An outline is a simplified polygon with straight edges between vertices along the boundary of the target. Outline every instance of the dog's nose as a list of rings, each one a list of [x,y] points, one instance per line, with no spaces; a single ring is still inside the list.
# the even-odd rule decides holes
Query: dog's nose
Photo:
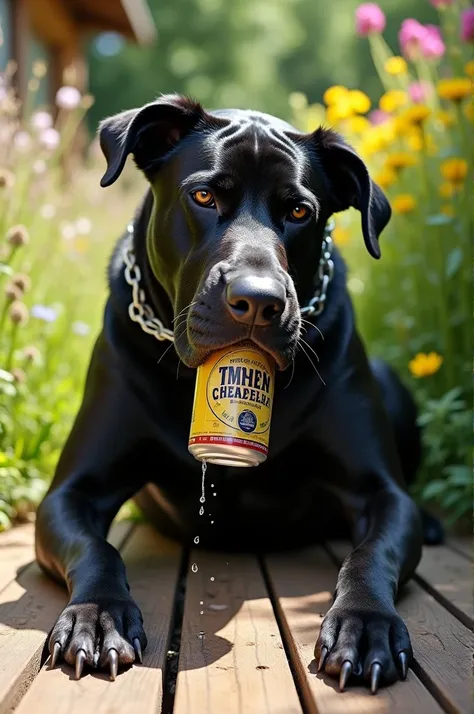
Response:
[[[226,295],[228,308],[233,318],[239,322],[261,326],[269,325],[274,319],[282,313],[285,307],[286,292],[284,286],[274,278],[251,275],[238,277],[227,284]]]

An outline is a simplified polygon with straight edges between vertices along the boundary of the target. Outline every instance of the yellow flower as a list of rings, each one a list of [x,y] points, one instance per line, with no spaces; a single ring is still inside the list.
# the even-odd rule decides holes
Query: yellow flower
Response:
[[[424,353],[418,353],[408,364],[410,372],[414,377],[419,378],[435,374],[440,368],[443,362],[443,357],[434,352],[428,354]]]
[[[454,194],[456,189],[454,184],[449,182],[445,182],[440,185],[439,190],[439,195],[443,198],[451,198]]]
[[[452,205],[450,204],[443,204],[440,209],[441,214],[445,215],[449,217],[453,217],[454,215],[454,209]]]
[[[414,197],[410,194],[400,194],[393,198],[391,203],[394,213],[401,214],[406,214],[412,212],[416,207],[416,201]]]
[[[473,100],[469,100],[469,101],[465,103],[463,110],[466,117],[471,123],[474,123],[474,102]]]
[[[410,124],[420,124],[424,122],[431,114],[431,110],[426,106],[422,104],[416,104],[406,109],[399,115],[399,119],[402,123],[404,121]]]
[[[390,113],[396,110],[407,103],[408,99],[407,93],[401,90],[389,90],[380,98],[379,105],[380,109],[385,112]]]
[[[406,62],[404,58],[400,56],[394,56],[388,59],[387,59],[384,65],[384,68],[387,73],[393,76],[401,75],[406,74],[408,67]]]
[[[324,92],[323,97],[324,102],[329,106],[334,104],[341,100],[341,98],[348,96],[349,91],[346,87],[339,85],[335,85],[330,87]]]
[[[371,106],[371,101],[367,95],[363,92],[359,90],[351,90],[349,93],[349,98],[353,111],[359,114],[364,114],[370,110]]]
[[[440,164],[440,171],[444,179],[453,183],[462,183],[466,177],[468,169],[468,164],[464,159],[456,158],[450,158],[452,159],[447,159]]]
[[[332,235],[334,240],[336,244],[340,247],[344,246],[350,243],[350,234],[349,230],[340,226],[336,226],[333,231]]]
[[[398,177],[396,173],[392,170],[388,168],[384,168],[374,177],[376,182],[380,187],[385,189],[391,186],[397,181]]]
[[[435,117],[443,126],[448,127],[453,125],[456,121],[456,120],[452,113],[447,111],[441,110],[436,113]]]
[[[464,67],[465,74],[472,78],[474,78],[474,60],[469,60]]]
[[[347,127],[350,132],[357,134],[362,134],[372,127],[369,120],[362,116],[357,115],[348,118],[347,123]]]
[[[328,122],[335,124],[339,121],[348,118],[353,114],[353,110],[351,102],[348,93],[345,97],[341,97],[336,103],[330,105],[327,110],[326,114]]]
[[[385,166],[395,171],[398,171],[406,167],[410,167],[416,165],[418,162],[417,158],[411,154],[407,152],[398,152],[392,154],[388,156],[385,162]]]
[[[455,78],[451,79],[443,79],[438,81],[437,88],[438,94],[441,99],[451,100],[456,102],[460,101],[471,94],[472,90],[472,83],[470,79],[462,78]]]
[[[424,143],[423,134],[417,130],[411,132],[407,135],[406,140],[408,147],[413,151],[418,152],[422,151],[424,147]]]

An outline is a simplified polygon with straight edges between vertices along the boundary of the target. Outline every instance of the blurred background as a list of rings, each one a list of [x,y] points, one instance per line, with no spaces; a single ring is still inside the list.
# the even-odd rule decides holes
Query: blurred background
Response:
[[[308,133],[322,124],[336,128],[355,146],[390,199],[395,216],[381,239],[382,261],[371,260],[362,245],[359,216],[354,210],[337,216],[334,239],[349,264],[349,287],[355,303],[359,326],[370,353],[388,359],[415,393],[424,430],[425,462],[412,494],[442,516],[449,528],[468,528],[472,509],[472,351],[471,306],[472,222],[471,197],[474,105],[472,100],[474,11],[466,0],[382,0],[378,4],[339,0],[99,0],[0,0],[0,529],[31,517],[51,478],[60,451],[80,403],[91,348],[100,328],[106,294],[105,269],[114,243],[131,216],[147,185],[130,162],[121,180],[109,190],[98,187],[104,164],[95,133],[99,121],[106,116],[151,101],[161,93],[184,92],[207,106],[254,108],[281,116]]]

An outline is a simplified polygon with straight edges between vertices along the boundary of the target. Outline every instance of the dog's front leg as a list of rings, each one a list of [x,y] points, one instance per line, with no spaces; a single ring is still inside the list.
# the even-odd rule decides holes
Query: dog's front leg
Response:
[[[351,512],[355,548],[344,562],[339,574],[334,603],[323,621],[315,652],[320,667],[332,676],[339,677],[342,690],[351,675],[365,678],[375,693],[380,683],[390,684],[400,675],[404,679],[412,653],[408,632],[394,605],[399,585],[411,576],[420,559],[422,536],[418,509],[404,489],[398,456],[388,418],[382,407],[379,394],[367,369],[361,373],[353,374],[336,389],[329,390],[317,429],[318,438],[342,466],[340,483],[331,482],[341,494],[346,506]]]

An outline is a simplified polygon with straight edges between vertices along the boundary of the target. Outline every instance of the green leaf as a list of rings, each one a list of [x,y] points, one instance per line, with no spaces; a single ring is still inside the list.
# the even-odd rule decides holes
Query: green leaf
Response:
[[[422,491],[422,497],[426,500],[434,498],[438,496],[446,490],[447,486],[447,482],[441,479],[437,479],[432,481],[425,486]]]
[[[13,275],[13,269],[8,265],[1,263],[0,264],[0,275],[4,274],[5,275],[9,276]]]
[[[466,486],[472,484],[472,470],[468,466],[464,465],[451,465],[444,468],[442,471],[448,475],[449,481],[450,486]]]
[[[463,253],[460,247],[455,247],[449,254],[447,259],[446,268],[446,277],[450,278],[455,275],[462,263],[463,259]]]

